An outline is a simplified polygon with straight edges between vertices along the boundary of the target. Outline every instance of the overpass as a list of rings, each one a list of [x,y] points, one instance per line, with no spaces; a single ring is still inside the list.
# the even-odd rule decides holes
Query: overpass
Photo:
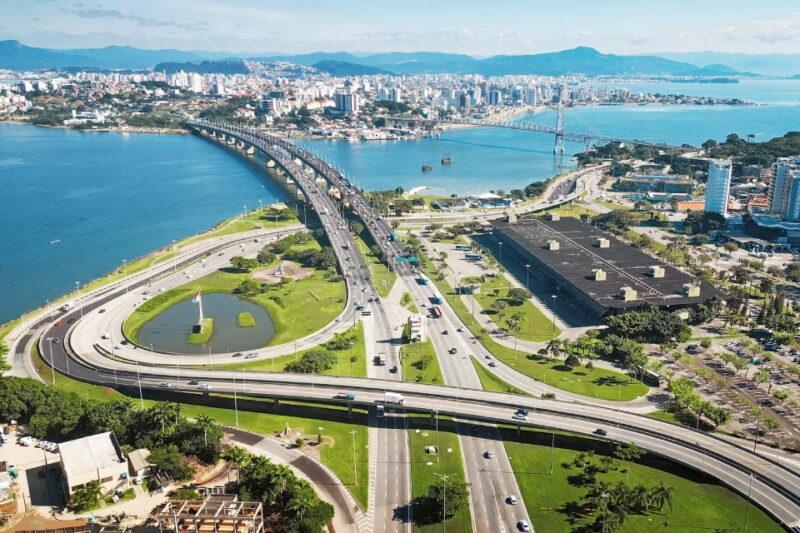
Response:
[[[194,119],[187,122],[187,126],[194,131],[206,134],[212,134],[229,144],[234,144],[249,153],[254,149],[259,149],[293,176],[305,196],[306,200],[311,203],[321,218],[327,214],[333,216],[337,211],[329,194],[319,194],[313,178],[317,176],[324,178],[328,184],[339,191],[342,203],[346,204],[364,223],[374,241],[380,249],[390,268],[405,269],[407,254],[400,244],[391,238],[391,227],[369,203],[360,190],[354,186],[333,166],[312,152],[276,135],[237,124]],[[313,177],[308,174],[305,170],[313,170]]]

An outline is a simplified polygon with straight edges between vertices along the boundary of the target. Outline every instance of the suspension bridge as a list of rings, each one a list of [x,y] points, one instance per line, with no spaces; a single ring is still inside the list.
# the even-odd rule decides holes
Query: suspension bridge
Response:
[[[560,104],[556,109],[556,126],[551,126],[525,121],[502,121],[489,119],[479,119],[467,117],[442,120],[435,120],[411,117],[383,115],[379,117],[384,119],[387,124],[413,124],[418,127],[425,127],[434,128],[438,125],[451,124],[510,129],[553,135],[554,139],[553,154],[565,154],[565,142],[582,143],[587,151],[595,143],[615,143],[648,147],[672,151],[677,150],[685,151],[693,148],[686,145],[681,146],[635,139],[627,139],[595,133],[580,133],[565,130],[564,123],[565,108]]]

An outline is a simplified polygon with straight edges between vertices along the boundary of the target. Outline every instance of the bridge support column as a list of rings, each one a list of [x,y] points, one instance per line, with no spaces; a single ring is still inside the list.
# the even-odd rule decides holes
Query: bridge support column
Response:
[[[269,168],[275,168],[276,164],[276,163],[274,160],[270,159],[268,159],[266,163],[266,167]]]
[[[227,144],[230,145],[234,145],[236,141],[235,142],[235,138],[231,137],[230,136],[227,140]]]
[[[353,416],[352,405],[350,404],[348,404],[348,418],[352,418]]]
[[[244,142],[240,141],[236,142],[236,148],[239,149],[244,150],[245,146]]]
[[[280,400],[276,398],[274,399],[273,400],[273,408],[276,409],[278,408],[280,404]]]
[[[254,146],[251,145],[246,148],[245,153],[248,155],[255,155],[256,150]]]

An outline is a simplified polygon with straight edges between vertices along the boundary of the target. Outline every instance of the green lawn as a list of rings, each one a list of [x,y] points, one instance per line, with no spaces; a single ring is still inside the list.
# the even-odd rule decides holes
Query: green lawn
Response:
[[[402,296],[400,301],[401,305],[407,309],[412,313],[420,313],[416,305],[413,300],[413,298],[409,292],[404,292]]]
[[[444,382],[434,347],[430,341],[409,344],[402,346],[400,354],[403,370],[403,379],[410,382],[444,384]],[[442,354],[443,357],[451,356],[448,354]]]
[[[213,237],[217,237],[258,229],[274,229],[300,223],[292,211],[288,219],[275,221],[274,219],[267,220],[262,218],[262,214],[266,212],[268,208],[251,210],[245,217],[240,216],[220,222],[212,229],[208,231],[188,238],[178,242],[176,246],[181,247],[195,242]]]
[[[249,299],[266,308],[275,326],[276,334],[268,344],[273,345],[285,343],[317,331],[332,321],[342,311],[346,298],[346,289],[343,281],[331,281],[325,278],[325,272],[315,271],[308,277],[273,286],[265,292]],[[230,292],[242,282],[250,274],[229,270],[218,270],[179,287],[158,295],[135,310],[125,321],[123,329],[127,337],[134,341],[139,330],[145,322],[173,305],[193,295],[199,290],[203,293],[218,292]]]
[[[486,391],[527,395],[527,393],[509,384],[491,372],[479,363],[475,358],[471,356],[470,359],[474,367],[480,381],[482,388]]]
[[[353,409],[353,419],[348,419],[346,408],[294,402],[282,402],[276,410],[271,400],[239,397],[239,427],[264,435],[282,430],[288,422],[291,429],[300,428],[305,434],[316,436],[319,427],[323,426],[324,445],[321,452],[321,461],[332,469],[366,510],[367,504],[367,472],[368,458],[367,415],[365,410]],[[234,426],[236,421],[231,398],[211,395],[210,399],[197,398],[200,403],[180,403],[186,416],[195,417],[202,413],[208,414],[219,424]],[[114,389],[85,383],[56,372],[56,387],[75,393],[85,400],[108,401],[130,397]],[[37,371],[47,383],[51,383],[51,370],[39,356],[38,349],[34,348],[31,356]],[[355,447],[358,482],[354,484],[352,436],[349,432],[356,429]],[[209,402],[224,402],[227,407],[212,407]],[[130,396],[135,405],[139,405],[139,398],[137,393]],[[146,397],[144,401],[145,407],[151,406],[155,401]]]
[[[251,328],[257,325],[255,319],[250,312],[245,311],[238,313],[237,318],[237,326],[244,328]]]
[[[508,294],[511,287],[509,280],[503,276],[486,277],[486,281],[482,282],[477,278],[469,278],[463,281],[468,282],[474,282],[480,286],[480,290],[473,296],[485,312],[501,329],[507,330],[509,317],[521,315],[520,330],[515,336],[523,340],[538,342],[548,340],[560,334],[560,329],[554,326],[552,320],[543,313],[527,298],[520,306],[508,298]],[[499,313],[491,307],[498,301],[504,301],[507,305]]]
[[[337,356],[337,364],[332,368],[323,372],[324,375],[338,375],[358,377],[366,377],[366,351],[362,324],[359,320],[356,325],[348,331],[356,333],[356,342],[352,348],[345,350],[329,350]],[[241,369],[254,371],[283,372],[286,366],[300,358],[306,352],[319,349],[311,348],[297,353],[259,361],[238,363],[226,365],[218,365],[214,368]]]
[[[202,345],[209,341],[214,332],[214,319],[211,317],[204,317],[200,331],[191,333],[187,337],[187,344],[198,345]]]
[[[591,216],[598,215],[597,211],[595,211],[586,207],[570,202],[559,207],[545,211],[545,213],[554,213],[566,217],[579,218],[581,214],[587,214]],[[537,216],[542,214],[537,212]]]
[[[437,279],[433,270],[426,266],[426,273],[436,286],[460,319],[494,357],[522,373],[530,377],[566,391],[600,399],[628,401],[639,397],[650,391],[646,385],[619,372],[597,368],[590,375],[588,371],[581,367],[571,370],[558,361],[535,354],[529,354],[521,350],[516,351],[494,341],[470,313],[466,306],[446,281]]]
[[[397,278],[396,273],[389,270],[386,264],[372,253],[366,241],[360,236],[355,236],[355,242],[370,271],[370,273],[376,287],[378,294],[382,297],[388,296]]]
[[[427,415],[415,415],[409,414],[408,431],[411,467],[412,497],[423,496],[427,494],[429,486],[440,480],[435,474],[449,474],[464,481],[464,474],[459,442],[454,422],[448,418],[440,417],[439,424],[438,439],[434,421]],[[463,510],[446,523],[447,530],[461,533],[471,531],[471,520],[469,508]],[[415,524],[414,531],[423,532],[442,532],[443,524],[437,524],[421,527]],[[425,446],[438,446],[439,452],[439,462],[435,455],[425,454]]]
[[[519,435],[515,429],[504,428],[502,432],[505,445],[532,523],[538,532],[571,532],[585,523],[581,516],[575,522],[571,522],[565,508],[569,502],[581,502],[588,488],[569,483],[571,477],[580,471],[576,468],[566,468],[561,464],[570,462],[580,450],[594,449],[597,453],[608,454],[611,450],[605,442],[559,434],[555,435],[555,449],[551,450],[551,433],[524,429]],[[620,531],[624,533],[651,533],[656,530],[671,531],[741,531],[747,506],[746,500],[702,474],[669,462],[654,455],[646,455],[640,464],[620,464],[622,470],[629,467],[630,485],[657,486],[660,481],[674,488],[672,511],[665,507],[664,512],[645,515],[629,515]],[[750,505],[748,531],[763,533],[784,531],[757,507]],[[612,483],[625,480],[625,472],[612,471],[606,474],[599,474],[598,479]]]

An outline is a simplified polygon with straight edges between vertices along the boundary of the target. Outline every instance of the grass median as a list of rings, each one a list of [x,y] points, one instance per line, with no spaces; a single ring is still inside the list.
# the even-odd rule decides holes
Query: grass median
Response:
[[[390,270],[385,263],[374,254],[370,248],[370,246],[366,240],[360,236],[356,236],[355,241],[359,251],[366,263],[370,271],[371,276],[378,293],[382,297],[386,297],[390,292],[397,278],[396,273]]]
[[[464,473],[459,440],[455,423],[451,418],[439,417],[439,429],[437,433],[435,421],[428,415],[408,414],[408,435],[411,465],[412,498],[428,495],[428,487],[441,481],[438,475],[449,475],[464,482]],[[471,518],[469,508],[465,508],[445,523],[447,530],[462,532],[471,532]],[[425,516],[419,516],[416,509],[411,513],[414,520],[414,531],[428,533],[442,530],[443,524],[439,523],[421,526],[416,522]],[[438,456],[425,453],[425,446],[438,446]]]
[[[405,345],[401,347],[400,356],[402,363],[404,381],[421,383],[436,384],[444,384],[443,378],[436,353],[431,341],[424,341]],[[441,355],[444,357],[448,355]]]
[[[749,511],[748,531],[767,533],[784,531],[781,527],[755,505],[748,506],[746,499],[718,483],[710,477],[652,454],[647,454],[636,463],[617,463],[617,469],[597,475],[597,480],[613,484],[626,481],[629,486],[655,487],[662,483],[673,488],[673,508],[665,506],[662,511],[627,515],[621,533],[650,533],[655,529],[670,531],[743,531],[745,516]],[[581,469],[570,465],[579,452],[593,450],[600,456],[611,455],[612,445],[607,442],[563,434],[532,430],[524,430],[518,433],[516,429],[501,428],[506,449],[532,523],[538,531],[574,531],[593,521],[594,517],[583,514],[580,504],[591,486],[579,484]]]
[[[482,366],[474,357],[469,357],[477,374],[483,390],[493,392],[510,393],[514,394],[527,395],[527,393],[509,384]]]
[[[560,361],[536,354],[532,354],[506,347],[493,340],[468,310],[466,306],[445,280],[437,279],[436,272],[427,266],[426,272],[459,318],[491,354],[503,363],[532,378],[557,388],[573,393],[600,399],[616,401],[629,401],[647,394],[649,387],[637,380],[633,379],[622,373],[600,368],[596,368],[591,372],[582,367],[570,369]]]
[[[202,345],[208,342],[214,333],[214,319],[211,317],[204,317],[199,331],[190,333],[186,340],[187,344],[196,345]]]

